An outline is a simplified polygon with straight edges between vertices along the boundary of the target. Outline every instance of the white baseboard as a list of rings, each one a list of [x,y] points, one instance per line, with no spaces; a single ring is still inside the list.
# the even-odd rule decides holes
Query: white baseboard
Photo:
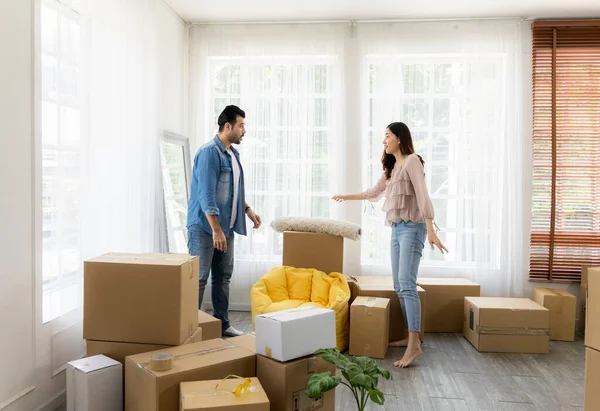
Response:
[[[66,390],[63,390],[60,392],[47,402],[42,405],[35,410],[37,411],[56,411],[61,405],[66,403]]]
[[[36,386],[30,386],[20,392],[7,400],[0,404],[0,411],[6,409],[13,404],[28,394],[35,390]]]

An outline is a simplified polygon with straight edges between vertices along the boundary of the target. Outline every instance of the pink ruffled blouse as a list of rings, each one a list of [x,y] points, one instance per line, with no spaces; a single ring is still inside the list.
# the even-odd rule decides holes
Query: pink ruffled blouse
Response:
[[[390,226],[394,223],[405,222],[424,223],[427,218],[434,219],[434,208],[428,192],[425,180],[424,168],[417,154],[411,154],[405,160],[403,164],[393,169],[389,181],[384,172],[376,185],[366,191],[366,199],[370,201],[375,202],[385,196],[385,200],[382,209],[386,214],[385,226]]]

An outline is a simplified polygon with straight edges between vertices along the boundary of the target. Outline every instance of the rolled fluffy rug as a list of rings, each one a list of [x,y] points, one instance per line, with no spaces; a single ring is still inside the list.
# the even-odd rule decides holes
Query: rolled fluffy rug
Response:
[[[361,229],[359,225],[351,222],[315,217],[285,217],[274,220],[271,224],[272,229],[277,232],[291,231],[308,232],[327,234],[337,236],[341,236],[355,241],[360,239],[361,233]]]

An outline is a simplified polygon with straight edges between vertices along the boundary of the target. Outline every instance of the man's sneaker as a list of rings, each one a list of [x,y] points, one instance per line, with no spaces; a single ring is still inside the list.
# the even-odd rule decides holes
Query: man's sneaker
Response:
[[[231,326],[228,329],[223,332],[224,335],[230,337],[235,337],[244,335],[244,333],[238,330]]]

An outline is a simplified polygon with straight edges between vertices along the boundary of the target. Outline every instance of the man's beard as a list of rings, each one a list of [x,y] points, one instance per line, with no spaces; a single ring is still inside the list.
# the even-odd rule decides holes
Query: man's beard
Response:
[[[243,136],[236,137],[235,135],[230,134],[228,138],[228,139],[231,144],[235,144],[238,145],[241,143],[241,139]]]

